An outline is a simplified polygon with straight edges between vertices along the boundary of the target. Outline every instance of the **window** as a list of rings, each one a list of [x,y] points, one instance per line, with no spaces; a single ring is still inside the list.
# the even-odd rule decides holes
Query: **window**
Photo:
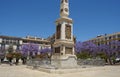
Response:
[[[114,35],[113,38],[116,38],[116,35]]]
[[[105,37],[105,42],[107,39],[107,37]]]
[[[6,43],[9,44],[9,42],[10,41],[6,40]]]
[[[58,48],[55,48],[55,53],[60,53],[60,47],[56,47]]]
[[[109,38],[110,41],[111,37],[111,35]]]
[[[120,38],[120,34],[118,34],[118,38]]]

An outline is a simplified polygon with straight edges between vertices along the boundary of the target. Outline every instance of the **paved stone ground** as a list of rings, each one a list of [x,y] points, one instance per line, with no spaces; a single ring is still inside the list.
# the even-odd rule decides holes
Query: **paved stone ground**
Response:
[[[0,66],[0,77],[120,77],[120,66],[111,66],[97,67],[85,68],[81,68],[79,71],[72,73],[61,74],[47,73],[39,71],[26,68],[27,67],[23,65],[15,66],[16,65],[11,66],[9,65],[3,64],[1,65]],[[65,70],[68,71],[70,70]]]

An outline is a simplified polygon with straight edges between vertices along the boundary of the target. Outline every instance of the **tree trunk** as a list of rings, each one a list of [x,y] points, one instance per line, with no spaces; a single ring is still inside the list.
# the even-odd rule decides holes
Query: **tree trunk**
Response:
[[[111,66],[112,64],[112,62],[110,58],[108,58],[108,60],[110,64]]]
[[[19,61],[18,57],[17,59],[16,57],[16,65],[18,65]]]
[[[26,64],[26,60],[28,59],[24,58],[22,60],[22,64]]]

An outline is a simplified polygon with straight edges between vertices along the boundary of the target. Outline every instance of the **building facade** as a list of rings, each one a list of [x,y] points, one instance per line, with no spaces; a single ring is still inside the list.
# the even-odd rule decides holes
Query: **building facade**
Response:
[[[88,40],[89,41],[94,43],[99,46],[100,45],[105,44],[106,45],[110,45],[110,42],[115,41],[120,41],[120,32],[115,33],[111,34],[100,35],[95,38]]]
[[[120,47],[120,46],[116,44],[117,45],[113,45],[113,43],[117,42],[116,43],[118,42],[119,44],[120,40],[120,32],[116,32],[118,33],[109,34],[99,35],[95,38],[88,40],[88,42],[92,42],[98,46],[103,45],[103,44],[106,45],[110,46],[110,48],[115,49],[117,49],[118,52],[114,53],[117,55],[115,56],[120,56],[120,51],[119,53],[120,49],[119,51]]]
[[[14,51],[18,49],[20,49],[23,44],[33,43],[39,45],[39,49],[50,48],[51,48],[51,44],[50,40],[42,38],[35,37],[29,36],[28,36],[24,38],[20,37],[16,37],[10,36],[1,35],[0,38],[0,48],[2,48],[6,50],[6,48],[7,50],[9,46],[12,45],[14,50]]]

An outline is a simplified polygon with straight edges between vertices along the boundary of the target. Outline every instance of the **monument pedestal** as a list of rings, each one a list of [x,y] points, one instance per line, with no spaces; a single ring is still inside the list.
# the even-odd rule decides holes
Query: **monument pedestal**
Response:
[[[74,42],[72,41],[67,41],[63,40],[65,41],[61,40],[56,40],[56,41],[53,46],[54,48],[53,52],[54,50],[52,57],[51,65],[52,65],[59,69],[60,68],[74,68],[78,67],[77,62],[77,58],[74,51]]]
[[[68,56],[70,57],[56,59],[52,59],[51,64],[52,65],[56,68],[59,69],[66,69],[77,68],[78,67],[77,62],[76,56]]]

